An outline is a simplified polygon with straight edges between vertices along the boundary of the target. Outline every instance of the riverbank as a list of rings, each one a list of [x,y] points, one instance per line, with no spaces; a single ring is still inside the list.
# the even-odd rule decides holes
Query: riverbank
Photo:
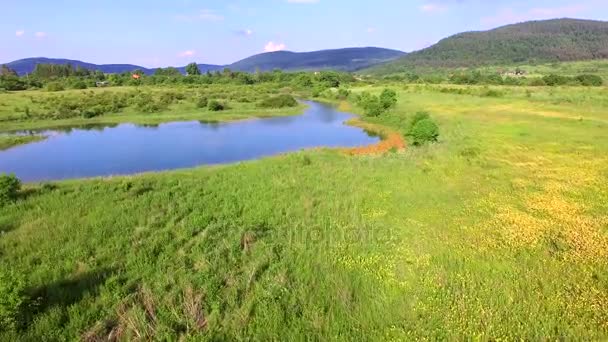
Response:
[[[5,150],[18,145],[30,143],[43,140],[46,138],[44,136],[36,135],[25,135],[4,134],[0,134],[0,151]]]
[[[27,91],[0,93],[0,132],[53,129],[91,125],[108,125],[126,123],[151,125],[175,121],[188,121],[197,120],[205,122],[226,122],[259,118],[297,115],[303,112],[307,106],[300,104],[295,107],[273,108],[261,108],[256,104],[260,99],[274,95],[275,91],[271,89],[233,86],[229,87],[183,88],[125,87],[103,88],[84,90],[71,90],[51,93],[43,91]],[[117,112],[109,112],[91,117],[73,114],[73,109],[67,117],[61,112],[69,110],[79,98],[85,99],[94,96],[103,97],[104,95],[117,97],[106,102],[124,101],[124,106]],[[140,101],[144,95],[140,94],[149,94],[152,99],[169,98],[168,103],[161,103],[152,109],[143,102],[130,104],[131,98],[135,101]],[[225,109],[216,111],[209,110],[206,105],[199,108],[198,100],[205,98],[205,103],[213,100],[221,102]],[[71,98],[71,103],[65,100],[67,109],[57,108],[56,102]],[[230,94],[243,90],[244,96],[237,97]],[[49,105],[55,108],[52,115],[47,113]]]

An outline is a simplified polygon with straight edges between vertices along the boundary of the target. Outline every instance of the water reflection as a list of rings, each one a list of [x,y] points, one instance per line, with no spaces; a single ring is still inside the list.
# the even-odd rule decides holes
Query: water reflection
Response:
[[[300,149],[321,146],[334,147],[338,146],[349,147],[371,144],[379,140],[377,136],[370,135],[361,129],[342,124],[353,115],[336,111],[333,107],[308,101],[309,109],[302,115],[225,123],[192,121],[165,123],[157,125],[136,125],[132,124],[110,125],[92,125],[41,131],[21,131],[36,134],[45,134],[49,139],[0,152],[0,172],[12,172],[25,181],[35,181],[134,173],[190,167],[207,164],[227,163],[257,158]]]

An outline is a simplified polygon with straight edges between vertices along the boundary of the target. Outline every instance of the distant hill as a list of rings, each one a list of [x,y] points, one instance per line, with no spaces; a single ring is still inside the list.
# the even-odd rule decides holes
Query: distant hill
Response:
[[[396,59],[405,55],[405,53],[400,51],[373,47],[366,47],[362,48],[349,48],[308,52],[295,52],[283,51],[264,53],[252,56],[227,66],[233,70],[253,72],[256,70],[265,71],[276,69],[288,71],[313,70],[325,70],[329,69],[343,71],[352,71],[361,69]]]
[[[259,69],[263,71],[278,69],[287,71],[304,70],[319,70],[330,69],[346,71],[352,71],[372,66],[381,63],[393,60],[404,55],[401,51],[380,48],[369,47],[365,48],[350,48],[299,53],[283,51],[259,54],[225,66],[220,65],[198,64],[202,72],[221,70],[227,67],[233,70],[253,72]],[[7,63],[8,67],[16,70],[19,75],[30,73],[35,69],[36,64],[44,63],[61,64],[71,64],[75,67],[81,67],[93,70],[100,70],[106,73],[120,73],[140,69],[146,74],[153,74],[156,69],[129,64],[94,64],[76,60],[37,57],[23,59]],[[185,74],[185,66],[176,68],[181,72]]]
[[[8,63],[7,64],[8,67],[14,70],[20,75],[24,75],[32,72],[37,64],[70,64],[74,67],[82,67],[91,70],[100,70],[105,73],[118,73],[134,71],[138,69],[143,71],[146,74],[153,74],[156,69],[154,68],[146,68],[141,66],[129,64],[94,64],[76,60],[38,57],[34,58],[30,58],[22,59]],[[204,64],[198,64],[202,72],[220,70],[224,68],[224,66]],[[183,67],[179,67],[180,72],[185,73],[185,66]]]
[[[554,20],[533,21],[509,25],[486,31],[461,33],[444,39],[429,48],[414,52],[394,61],[366,70],[365,73],[386,74],[403,71],[420,67],[469,67],[485,65],[586,60],[608,58],[608,22],[572,19],[552,19]]]

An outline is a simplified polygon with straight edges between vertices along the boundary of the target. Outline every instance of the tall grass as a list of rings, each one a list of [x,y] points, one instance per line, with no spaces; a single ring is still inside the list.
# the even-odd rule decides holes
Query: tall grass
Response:
[[[20,309],[17,329],[0,333],[2,340],[107,339],[173,340],[178,339],[330,340],[503,339],[570,339],[599,340],[607,338],[608,239],[607,220],[608,140],[602,139],[608,124],[607,107],[603,101],[553,104],[553,96],[539,88],[530,99],[505,87],[501,98],[442,93],[430,88],[400,90],[397,108],[367,121],[401,132],[416,111],[428,111],[442,130],[437,143],[378,156],[349,156],[339,151],[319,149],[232,165],[125,177],[57,182],[52,185],[29,185],[16,203],[0,209],[0,267],[24,276],[28,300]],[[569,96],[586,96],[584,91],[569,89]],[[379,93],[382,87],[352,90]]]

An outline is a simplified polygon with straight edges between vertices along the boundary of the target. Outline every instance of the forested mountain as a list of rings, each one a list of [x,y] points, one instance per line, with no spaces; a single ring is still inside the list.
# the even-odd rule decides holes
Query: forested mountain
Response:
[[[199,68],[202,72],[221,70],[227,68],[237,71],[246,71],[253,72],[258,69],[263,71],[277,69],[288,71],[301,70],[321,70],[330,69],[348,71],[357,70],[395,59],[404,55],[402,51],[369,47],[367,48],[350,48],[299,53],[283,51],[259,54],[228,65],[220,65],[198,64]],[[106,73],[116,73],[129,72],[137,69],[141,70],[146,74],[153,74],[156,69],[129,64],[107,64],[99,65],[75,60],[46,58],[40,57],[38,58],[27,58],[8,63],[7,66],[21,75],[32,72],[38,64],[70,64],[75,68],[80,67],[92,70],[100,70]],[[185,74],[185,66],[176,68],[181,72]]]
[[[350,48],[329,50],[325,50],[310,52],[296,52],[282,51],[258,54],[227,66],[233,70],[254,72],[255,70],[266,71],[276,69],[280,69],[288,71],[303,70],[324,70],[328,69],[344,71],[353,71],[396,59],[406,54],[400,51],[373,47],[366,47],[362,48]]]
[[[130,64],[101,64],[101,65],[75,60],[38,57],[36,58],[28,58],[15,61],[6,64],[8,67],[14,70],[20,75],[33,72],[37,64],[54,64],[63,65],[70,64],[75,68],[80,67],[91,70],[99,70],[105,73],[117,73],[128,72],[136,70],[140,70],[147,74],[153,74],[156,69],[154,68],[146,68],[141,66]],[[203,64],[199,64],[199,67],[202,72],[218,70],[223,69],[223,66]],[[185,74],[185,67],[176,68],[181,72]]]
[[[554,20],[533,21],[504,26],[488,31],[460,33],[442,40],[428,48],[411,53],[395,61],[370,69],[369,72],[383,74],[402,71],[418,67],[467,67],[484,65],[509,64],[519,63],[586,60],[608,58],[608,22],[572,19],[552,19]]]

